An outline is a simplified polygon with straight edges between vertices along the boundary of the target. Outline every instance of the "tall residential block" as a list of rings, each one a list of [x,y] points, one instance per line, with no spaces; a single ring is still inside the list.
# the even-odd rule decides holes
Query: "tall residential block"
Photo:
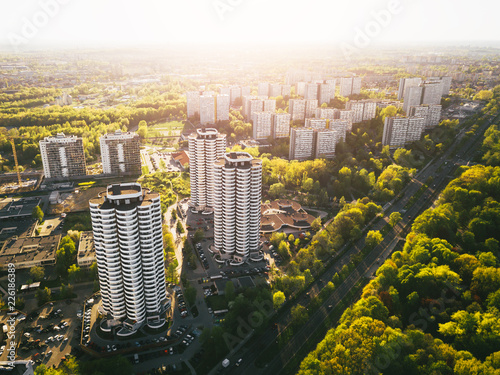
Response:
[[[306,84],[306,82],[297,82],[296,87],[296,94],[303,97],[305,96]]]
[[[349,126],[349,122],[348,120],[340,119],[335,119],[333,120],[329,120],[328,129],[329,129],[336,132],[336,140],[337,144],[342,139],[345,143],[346,137],[346,136]]]
[[[358,122],[370,120],[376,117],[376,102],[369,100],[360,100],[358,101],[354,100],[346,102],[346,110],[353,110],[353,121],[357,123]]]
[[[259,254],[260,246],[261,201],[262,189],[262,161],[258,159],[253,159],[250,154],[243,152],[232,152],[226,154],[214,164],[214,195],[215,199],[214,212],[214,239],[213,252],[217,254],[223,259],[230,260],[233,265],[240,265],[253,255]]]
[[[412,86],[408,87],[405,91],[405,94],[403,106],[403,110],[407,113],[408,113],[410,107],[413,106],[417,106],[421,104],[422,104],[422,100],[423,86],[419,85],[421,86]]]
[[[326,129],[327,127],[327,119],[305,118],[305,127],[308,128],[317,129],[315,130]]]
[[[291,85],[287,84],[283,84],[285,85],[281,85],[281,95],[283,98],[288,97],[291,95]]]
[[[108,133],[100,138],[100,145],[103,173],[108,174],[124,174],[137,175],[141,174],[140,140],[138,133],[130,132],[122,133],[119,129],[114,133]]]
[[[425,129],[429,129],[434,127],[438,125],[440,121],[441,116],[441,112],[442,106],[440,105],[421,105],[419,106],[414,106],[410,107],[408,115],[411,117],[422,117],[425,119],[424,122]]]
[[[269,87],[269,97],[274,97],[274,98],[282,95],[282,86],[279,84],[270,84]]]
[[[318,100],[316,99],[306,99],[305,104],[305,118],[314,117],[316,110],[318,107]]]
[[[414,77],[416,78],[401,78],[399,84],[398,95],[397,100],[401,100],[405,99],[406,91],[411,87],[419,86],[422,82],[422,79],[418,77]]]
[[[229,119],[230,97],[230,96],[225,94],[221,94],[216,97],[216,117],[217,121],[228,121]]]
[[[274,112],[276,111],[276,99],[267,99],[263,100],[263,111]]]
[[[191,205],[203,209],[206,207],[213,207],[214,201],[214,163],[224,155],[226,147],[226,134],[220,134],[215,128],[207,128],[203,129],[199,129],[194,133],[190,134],[188,138],[188,142],[190,165]]]
[[[291,128],[290,136],[289,153],[289,160],[306,160],[312,158],[314,154],[314,148],[315,138],[314,129],[308,128]]]
[[[320,83],[318,89],[318,103],[320,106],[325,103],[329,104],[332,98],[333,99],[334,98],[335,90],[335,85],[333,85],[326,83]]]
[[[273,112],[267,112],[255,112],[253,119],[253,138],[256,140],[265,140],[272,136],[272,128]]]
[[[215,97],[212,95],[207,95],[203,94],[205,95],[200,96],[199,104],[200,108],[200,123],[202,126],[210,124],[214,124],[216,122],[215,111]]]
[[[220,87],[219,90],[219,94],[222,95],[226,95],[230,96],[230,94],[231,88],[229,87]]]
[[[191,118],[195,117],[200,114],[200,92],[198,91],[191,91],[186,93],[187,105],[187,118]]]
[[[89,202],[97,264],[99,284],[101,288],[102,309],[112,320],[121,320],[128,333],[132,333],[145,323],[155,329],[165,324],[165,313],[168,301],[166,291],[162,228],[162,219],[160,195],[147,189],[136,183],[124,183],[110,186]]]
[[[353,94],[360,94],[361,90],[361,77],[349,77],[347,78],[341,78],[340,81],[340,90],[339,94],[342,96],[349,96]]]
[[[259,82],[258,85],[258,95],[261,96],[269,96],[269,82]]]
[[[240,98],[241,98],[242,94],[241,93],[241,87],[237,86],[232,86],[230,89],[230,101],[231,105],[234,105],[237,99]]]
[[[423,91],[421,104],[437,105],[441,103],[441,101],[443,90],[443,85],[441,81],[430,81],[423,84]]]
[[[47,178],[67,178],[86,175],[86,164],[82,138],[75,136],[65,136],[64,133],[59,133],[55,136],[51,137],[47,137],[39,141],[40,152],[45,176]]]
[[[385,120],[382,141],[382,145],[388,145],[392,148],[404,147],[407,144],[419,140],[424,129],[424,117],[387,117]]]
[[[339,119],[346,120],[348,121],[348,124],[347,131],[350,132],[352,131],[352,125],[354,121],[354,112],[351,110],[340,110],[339,113]]]
[[[305,99],[318,99],[318,84],[314,83],[307,83],[305,87],[304,98]]]
[[[279,138],[285,138],[289,137],[290,133],[290,129],[291,115],[288,113],[274,113],[273,115],[272,136],[274,139]]]
[[[335,149],[337,141],[337,136],[335,131],[325,129],[315,131],[315,137],[314,158],[320,158],[331,159],[335,157]]]
[[[292,121],[304,121],[305,119],[305,115],[306,101],[303,99],[290,99],[289,102],[289,112],[291,116]]]
[[[316,110],[315,117],[318,118],[323,118],[327,119],[332,120],[339,117],[340,114],[339,109],[335,108],[326,108],[318,107]]]

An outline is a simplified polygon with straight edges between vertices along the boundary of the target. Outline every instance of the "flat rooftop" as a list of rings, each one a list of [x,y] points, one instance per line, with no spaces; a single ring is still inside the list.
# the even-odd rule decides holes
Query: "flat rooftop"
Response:
[[[14,237],[6,241],[0,251],[0,263],[4,268],[7,264],[12,263],[22,267],[22,263],[31,262],[51,264],[55,263],[56,252],[60,243],[61,235],[51,235],[47,236],[31,237],[18,238]]]
[[[78,251],[78,258],[81,258],[91,256],[95,254],[95,250],[93,237],[93,233],[90,231],[83,231],[80,236]]]
[[[116,184],[108,186],[107,193],[109,195],[117,196],[122,195],[134,194],[138,193],[142,191],[141,185],[137,184],[129,184],[123,185],[119,184]]]
[[[28,198],[15,199],[0,209],[0,219],[12,218],[26,216],[31,216],[34,208],[41,203],[41,197],[26,197]]]

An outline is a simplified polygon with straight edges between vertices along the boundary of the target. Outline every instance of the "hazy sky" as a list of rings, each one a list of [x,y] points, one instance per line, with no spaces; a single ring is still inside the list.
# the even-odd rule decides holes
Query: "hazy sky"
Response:
[[[79,46],[90,43],[121,44],[217,43],[259,42],[279,43],[312,42],[347,43],[355,47],[367,44],[413,41],[471,41],[500,39],[497,17],[500,10],[498,3],[490,0],[465,1],[461,0],[312,0],[305,1],[285,0],[72,0],[0,0],[0,44],[30,48],[38,48],[47,43],[61,43]],[[359,35],[368,34],[367,38]]]

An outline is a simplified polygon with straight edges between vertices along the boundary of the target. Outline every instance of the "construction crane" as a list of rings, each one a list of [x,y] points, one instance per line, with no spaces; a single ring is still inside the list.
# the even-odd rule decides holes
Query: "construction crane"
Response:
[[[21,174],[20,176],[18,161],[15,146],[14,139],[12,138],[11,137],[10,142],[12,146],[13,153],[15,165],[18,181],[19,187],[23,186],[22,185]]]

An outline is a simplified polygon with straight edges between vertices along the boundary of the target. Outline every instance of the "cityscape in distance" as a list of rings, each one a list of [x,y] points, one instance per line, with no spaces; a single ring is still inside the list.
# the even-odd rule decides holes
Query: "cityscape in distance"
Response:
[[[0,374],[40,375],[215,374],[247,375],[400,374],[499,374],[500,365],[500,44],[494,4],[485,2],[381,0],[329,1],[195,0],[191,2],[170,2],[29,0],[23,3],[7,0],[0,7]]]

